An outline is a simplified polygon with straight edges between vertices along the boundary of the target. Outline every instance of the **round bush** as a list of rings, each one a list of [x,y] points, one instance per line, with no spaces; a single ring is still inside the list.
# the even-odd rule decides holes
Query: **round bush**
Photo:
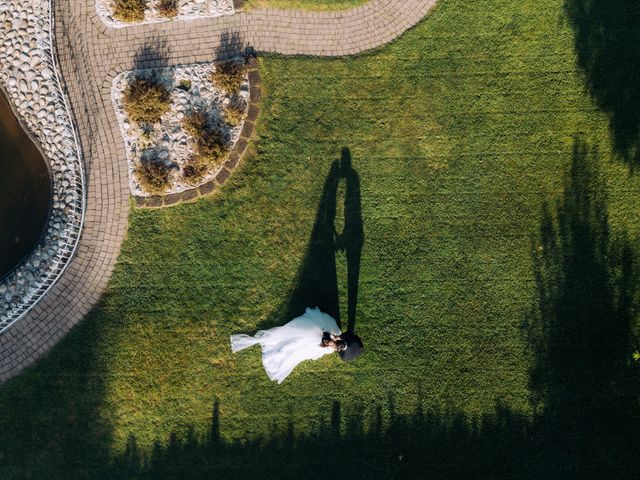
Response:
[[[186,132],[190,134],[197,146],[197,153],[196,157],[199,165],[207,167],[209,169],[220,166],[225,159],[228,151],[228,145],[225,144],[223,136],[219,129],[211,126],[208,117],[202,112],[196,111],[185,117],[184,122],[184,128]]]
[[[132,80],[124,94],[124,108],[131,121],[139,123],[155,123],[159,122],[162,116],[170,110],[170,95],[168,90],[156,80],[142,77],[137,77]]]
[[[161,15],[166,18],[172,18],[178,15],[178,4],[177,0],[161,0],[158,4],[158,10]]]
[[[212,75],[212,81],[215,86],[233,95],[237,94],[240,89],[245,73],[246,69],[244,65],[236,61],[225,61],[216,65]]]
[[[156,159],[146,159],[141,161],[135,170],[135,174],[143,190],[151,194],[161,194],[165,192],[170,185],[170,168],[163,162]]]
[[[124,22],[140,22],[144,21],[144,14],[146,7],[146,0],[114,0],[113,7],[114,12],[113,17]]]
[[[233,97],[227,106],[225,106],[223,110],[224,114],[224,119],[227,124],[233,127],[239,125],[242,121],[245,115],[246,111],[246,103],[241,98]]]

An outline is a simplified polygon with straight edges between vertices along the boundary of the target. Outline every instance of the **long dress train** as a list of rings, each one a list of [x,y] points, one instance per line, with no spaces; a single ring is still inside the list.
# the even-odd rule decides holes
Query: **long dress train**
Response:
[[[334,352],[331,348],[321,347],[321,342],[324,331],[338,335],[342,334],[336,322],[332,317],[322,312],[318,308],[312,309],[308,307],[303,315],[294,319],[282,326],[272,328],[268,330],[260,330],[253,336],[241,334],[231,336],[231,346],[234,353],[259,343],[262,349],[262,360],[264,368],[269,378],[280,383],[287,377],[298,364],[305,360],[315,360],[327,354]]]

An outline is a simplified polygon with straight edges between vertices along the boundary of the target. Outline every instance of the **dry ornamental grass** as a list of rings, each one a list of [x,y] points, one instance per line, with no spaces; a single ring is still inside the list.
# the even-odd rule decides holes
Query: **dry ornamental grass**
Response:
[[[159,12],[163,17],[168,18],[172,18],[178,15],[178,4],[177,0],[160,0],[158,7]]]
[[[221,132],[216,128],[211,125],[207,116],[204,112],[196,111],[185,117],[184,122],[184,128],[193,139],[196,144],[197,151],[195,157],[199,165],[204,166],[209,169],[219,166],[224,160],[228,151],[228,147],[225,143]]]
[[[228,105],[224,107],[223,112],[225,122],[229,125],[233,127],[239,125],[242,121],[245,115],[246,111],[246,105],[242,99],[236,98],[232,98]]]
[[[141,161],[134,171],[137,179],[144,191],[151,194],[162,194],[170,187],[170,168],[162,161],[154,159],[150,159]]]
[[[130,120],[137,123],[156,123],[170,110],[170,94],[167,88],[160,83],[157,79],[142,77],[135,77],[129,85],[124,95],[123,107]]]
[[[245,65],[236,61],[227,61],[219,63],[215,66],[215,70],[212,74],[212,81],[217,88],[221,89],[230,94],[234,95],[238,93],[245,75],[246,69]]]
[[[114,0],[113,7],[114,12],[113,17],[124,22],[134,23],[135,22],[140,22],[144,20],[144,14],[147,4],[146,0]]]
[[[191,185],[195,185],[199,183],[203,179],[207,172],[207,164],[202,162],[203,158],[198,155],[194,155],[187,160],[183,166],[182,173],[184,180]]]

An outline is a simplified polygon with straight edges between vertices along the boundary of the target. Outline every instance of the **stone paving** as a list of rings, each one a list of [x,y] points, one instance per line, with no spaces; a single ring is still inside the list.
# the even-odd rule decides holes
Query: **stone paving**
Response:
[[[111,80],[122,71],[135,68],[151,68],[180,63],[196,63],[232,56],[247,51],[328,56],[350,55],[376,48],[396,38],[423,18],[434,8],[437,0],[374,0],[351,10],[325,13],[267,9],[239,13],[229,16],[135,26],[117,29],[108,28],[98,17],[93,0],[55,0],[56,38],[59,61],[79,134],[86,167],[88,197],[84,230],[75,257],[59,281],[31,312],[0,336],[0,382],[7,380],[30,365],[48,351],[99,302],[115,265],[126,231],[130,203],[126,154],[111,100]]]

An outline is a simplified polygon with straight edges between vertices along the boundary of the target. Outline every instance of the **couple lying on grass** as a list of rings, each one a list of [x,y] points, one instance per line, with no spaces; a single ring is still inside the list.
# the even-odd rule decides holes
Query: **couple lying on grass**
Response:
[[[352,361],[359,356],[363,349],[363,345],[359,337],[351,332],[342,333],[334,318],[318,309],[307,308],[304,314],[281,326],[259,331],[253,336],[241,334],[231,336],[231,343],[232,351],[236,352],[257,344],[261,345],[263,366],[269,378],[280,383],[287,377],[298,364],[305,360],[316,360],[323,356],[337,351],[343,361]]]

